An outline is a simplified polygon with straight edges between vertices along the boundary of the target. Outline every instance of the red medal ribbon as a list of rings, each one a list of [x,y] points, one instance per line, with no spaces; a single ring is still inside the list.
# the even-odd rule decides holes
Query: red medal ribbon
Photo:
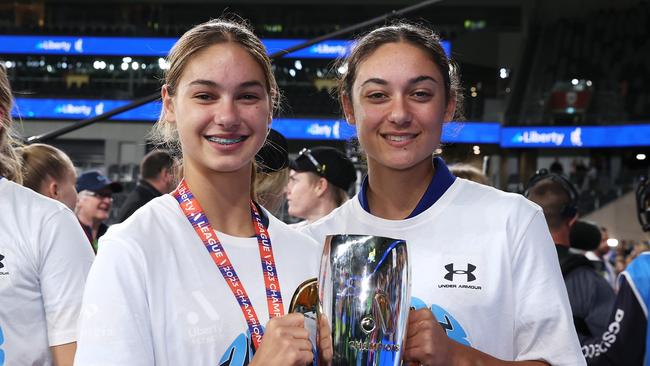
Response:
[[[172,193],[184,214],[205,246],[239,304],[248,326],[255,349],[259,347],[264,331],[248,295],[214,230],[208,220],[198,201],[191,192],[186,182],[182,180],[179,185]],[[250,204],[252,221],[256,234],[265,284],[268,310],[270,318],[284,315],[284,310],[279,281],[269,233],[263,223],[257,208],[251,199]]]

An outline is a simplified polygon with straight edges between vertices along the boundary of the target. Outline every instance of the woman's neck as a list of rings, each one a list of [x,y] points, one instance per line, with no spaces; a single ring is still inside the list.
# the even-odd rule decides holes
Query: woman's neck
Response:
[[[193,195],[198,201],[214,230],[238,237],[249,237],[255,235],[251,217],[250,202],[251,173],[252,165],[234,172],[214,172],[203,167],[199,167],[184,161],[184,179]]]
[[[426,191],[434,175],[434,169],[432,159],[426,159],[407,170],[396,170],[381,166],[377,163],[369,160],[368,165],[368,186],[366,194],[371,214],[385,219],[396,220],[400,220],[408,217],[415,208]]]

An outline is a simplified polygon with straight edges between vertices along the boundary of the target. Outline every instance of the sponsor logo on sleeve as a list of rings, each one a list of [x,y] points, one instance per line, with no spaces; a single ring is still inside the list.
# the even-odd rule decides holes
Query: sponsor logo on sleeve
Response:
[[[621,322],[625,316],[625,312],[621,309],[616,309],[614,320],[608,327],[605,333],[602,335],[601,342],[596,344],[589,344],[582,346],[582,350],[584,357],[588,360],[599,356],[608,352],[610,348],[614,345],[618,338],[621,326]]]

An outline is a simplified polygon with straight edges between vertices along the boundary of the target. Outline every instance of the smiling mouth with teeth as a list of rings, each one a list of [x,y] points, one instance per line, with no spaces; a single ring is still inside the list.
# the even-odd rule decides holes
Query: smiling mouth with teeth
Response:
[[[209,141],[224,145],[230,145],[238,143],[245,140],[248,136],[241,136],[237,138],[231,138],[233,139],[226,138],[222,138],[211,136],[205,138]]]
[[[385,135],[385,138],[391,141],[399,142],[414,138],[416,136],[414,135],[402,135],[398,136],[394,135]]]

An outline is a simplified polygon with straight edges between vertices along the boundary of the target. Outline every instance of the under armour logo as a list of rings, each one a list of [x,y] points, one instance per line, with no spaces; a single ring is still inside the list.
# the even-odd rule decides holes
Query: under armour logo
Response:
[[[454,274],[463,275],[467,275],[467,282],[470,282],[476,280],[476,276],[471,273],[477,268],[475,265],[468,263],[467,266],[467,270],[454,270],[454,264],[450,263],[445,266],[445,269],[449,272],[443,277],[449,281],[453,281]]]
[[[4,263],[3,265],[2,260],[6,257],[0,254],[0,268],[4,268]]]

